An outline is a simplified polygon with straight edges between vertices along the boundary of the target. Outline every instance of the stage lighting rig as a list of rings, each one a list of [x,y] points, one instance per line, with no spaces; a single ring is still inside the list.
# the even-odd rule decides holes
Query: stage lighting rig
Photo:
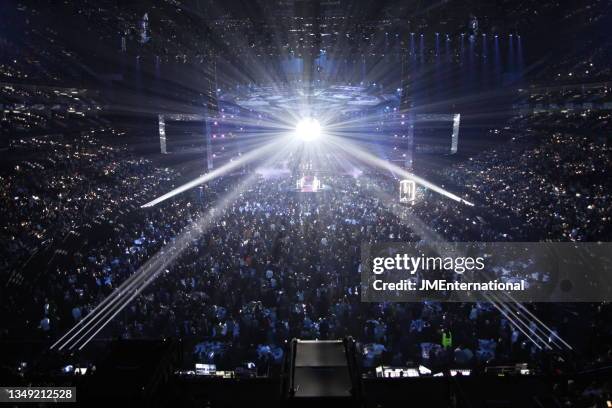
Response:
[[[299,139],[303,141],[308,142],[318,139],[321,135],[321,128],[320,124],[318,120],[313,118],[304,118],[298,122],[295,130],[295,134]]]

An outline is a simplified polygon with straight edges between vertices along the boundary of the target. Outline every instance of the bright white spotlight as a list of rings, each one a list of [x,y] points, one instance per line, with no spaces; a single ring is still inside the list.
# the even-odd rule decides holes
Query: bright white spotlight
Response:
[[[313,118],[305,118],[298,123],[296,127],[295,133],[298,138],[306,142],[314,140],[320,137],[321,133],[321,127],[319,121]]]

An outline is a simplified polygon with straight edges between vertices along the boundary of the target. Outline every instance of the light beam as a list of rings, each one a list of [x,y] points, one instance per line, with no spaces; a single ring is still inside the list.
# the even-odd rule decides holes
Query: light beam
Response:
[[[297,125],[295,130],[295,134],[299,139],[303,141],[308,142],[318,139],[321,135],[321,128],[320,124],[318,120],[313,118],[306,118],[299,121]]]
[[[470,206],[474,206],[474,203],[466,200],[422,178],[417,176],[390,162],[382,159],[374,155],[363,150],[344,138],[344,139],[332,142],[338,147],[358,159],[372,166],[381,168],[400,175],[404,179],[410,179],[414,181],[418,184],[453,200]]]
[[[272,142],[248,153],[242,156],[240,159],[229,162],[222,166],[191,181],[178,187],[163,195],[141,206],[141,208],[147,208],[152,207],[166,200],[190,189],[221,176],[236,168],[243,166],[247,163],[257,159],[269,153],[272,149],[278,147],[279,142]]]

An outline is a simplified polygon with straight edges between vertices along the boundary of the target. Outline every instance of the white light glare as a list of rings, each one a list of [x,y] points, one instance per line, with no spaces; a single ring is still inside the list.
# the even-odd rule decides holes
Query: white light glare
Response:
[[[320,137],[321,133],[321,127],[319,121],[313,118],[305,118],[298,123],[296,127],[295,133],[298,138],[306,142],[314,140]]]

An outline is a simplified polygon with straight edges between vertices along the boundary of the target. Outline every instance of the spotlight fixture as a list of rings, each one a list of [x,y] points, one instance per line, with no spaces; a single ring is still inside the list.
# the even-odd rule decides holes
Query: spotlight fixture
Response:
[[[319,138],[321,134],[321,127],[319,121],[313,118],[303,118],[297,125],[295,131],[296,136],[303,141],[308,142]]]

